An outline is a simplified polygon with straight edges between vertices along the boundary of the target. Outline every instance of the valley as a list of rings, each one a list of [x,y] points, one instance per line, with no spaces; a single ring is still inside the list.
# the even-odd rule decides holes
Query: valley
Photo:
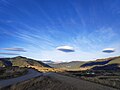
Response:
[[[1,90],[23,90],[23,88],[27,88],[24,90],[30,90],[30,88],[38,90],[41,89],[41,90],[45,90],[49,87],[52,87],[48,90],[56,90],[54,89],[60,90],[64,88],[66,90],[86,90],[90,89],[95,90],[99,87],[99,90],[103,90],[103,88],[107,88],[104,90],[115,90],[120,89],[120,77],[119,79],[120,74],[119,63],[120,57],[116,57],[101,59],[89,62],[81,62],[77,61],[68,63],[67,62],[63,64],[59,63],[53,65],[52,63],[48,65],[40,61],[35,60],[24,57],[19,56],[17,57],[0,59],[1,63],[1,71],[5,68],[12,68],[10,69],[6,69],[10,72],[16,71],[14,72],[16,72],[23,69],[29,71],[20,75],[15,77],[5,76],[6,79],[4,79],[4,78],[0,80],[0,84]],[[61,89],[57,86],[55,85],[62,85]],[[46,83],[47,87],[42,86],[40,85],[45,85]],[[15,75],[15,73],[12,73],[11,76]],[[47,85],[48,82],[52,86]],[[71,68],[66,67],[68,66],[71,66]],[[29,86],[28,88],[27,84],[31,85]],[[10,63],[12,64],[8,64],[8,62]],[[1,74],[2,75],[3,75],[2,71]],[[10,75],[10,74],[6,74],[6,75]],[[32,80],[32,84],[31,84],[31,80]],[[86,85],[87,87],[83,86]],[[22,84],[23,86],[23,87],[21,86]]]

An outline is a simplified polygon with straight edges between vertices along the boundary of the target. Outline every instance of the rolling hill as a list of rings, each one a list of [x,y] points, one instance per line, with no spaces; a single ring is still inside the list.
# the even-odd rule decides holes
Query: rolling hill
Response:
[[[12,66],[12,64],[10,60],[9,62],[9,58],[0,58],[0,64],[1,68],[3,66]]]
[[[21,67],[34,66],[45,67],[49,67],[50,69],[50,66],[40,61],[35,60],[24,57],[20,56],[16,56],[18,57],[10,58],[1,58],[0,61],[0,66],[5,66],[3,65],[8,66],[17,66]]]
[[[93,70],[120,70],[120,65],[118,64],[107,64],[109,65],[100,66],[96,66],[91,69]]]
[[[116,56],[118,57],[113,57],[102,59],[98,59],[94,61],[92,61],[85,63],[79,67],[82,68],[90,69],[97,70],[110,70],[115,69],[113,70],[118,69],[119,69],[120,63],[120,56]]]
[[[40,61],[35,60],[24,57],[19,56],[17,57],[11,58],[10,61],[12,62],[13,66],[26,66],[30,65],[33,66],[46,67],[50,67],[50,66]]]
[[[83,70],[90,69],[97,70],[98,68],[98,70],[102,69],[100,70],[107,69],[105,70],[109,69],[109,70],[113,68],[116,69],[114,68],[118,69],[120,65],[120,56],[116,57],[112,57],[103,59],[98,59],[94,61],[85,62],[81,61],[73,61],[69,62],[57,63],[48,63],[46,64],[41,61],[39,61],[32,59],[20,56],[16,56],[18,57],[8,58],[0,58],[0,66],[17,66],[22,67],[35,66],[35,68],[45,67],[46,69],[49,68],[54,67],[52,68],[65,69],[79,69]]]
[[[115,69],[116,67],[116,69],[120,68],[118,67],[120,64],[120,56],[116,56],[118,57],[111,57],[102,59],[98,59],[94,61],[85,62],[79,61],[75,61],[60,63],[51,63],[47,64],[50,65],[50,66],[55,68],[70,69],[79,69],[80,67],[80,70],[92,69],[92,68],[96,70],[97,69],[101,70],[99,69],[103,70],[101,69],[109,69],[113,67]]]

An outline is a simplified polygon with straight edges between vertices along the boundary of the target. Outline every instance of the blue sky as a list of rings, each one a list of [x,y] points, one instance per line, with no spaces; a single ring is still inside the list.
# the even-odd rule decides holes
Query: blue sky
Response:
[[[120,0],[0,0],[0,54],[1,52],[0,57],[6,57],[15,56],[14,53],[17,54],[24,56],[33,58],[39,60],[46,60],[61,61],[84,60],[92,60],[97,58],[101,58],[120,55],[120,4]],[[62,46],[63,45],[67,45],[75,48],[75,52],[67,53],[56,50],[56,47]],[[101,51],[105,48],[114,48],[117,50],[113,53],[104,53]],[[26,50],[26,52],[14,51],[6,50],[2,48],[20,48]],[[8,53],[12,53],[12,55],[8,55]]]

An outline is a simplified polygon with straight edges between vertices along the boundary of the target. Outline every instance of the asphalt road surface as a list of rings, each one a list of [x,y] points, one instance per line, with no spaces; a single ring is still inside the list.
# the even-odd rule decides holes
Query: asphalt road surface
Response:
[[[33,69],[28,69],[28,73],[25,75],[15,78],[8,79],[4,80],[0,80],[0,88],[2,88],[6,86],[7,86],[18,83],[23,81],[28,80],[32,78],[37,77],[42,75],[43,74]]]

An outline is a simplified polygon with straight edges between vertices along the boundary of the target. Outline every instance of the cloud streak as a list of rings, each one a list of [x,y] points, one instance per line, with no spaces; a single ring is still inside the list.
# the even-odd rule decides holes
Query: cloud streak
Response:
[[[20,54],[12,53],[8,53],[0,52],[0,55],[18,55]]]
[[[27,51],[22,48],[1,48],[2,50],[15,51],[21,52],[25,52]]]

